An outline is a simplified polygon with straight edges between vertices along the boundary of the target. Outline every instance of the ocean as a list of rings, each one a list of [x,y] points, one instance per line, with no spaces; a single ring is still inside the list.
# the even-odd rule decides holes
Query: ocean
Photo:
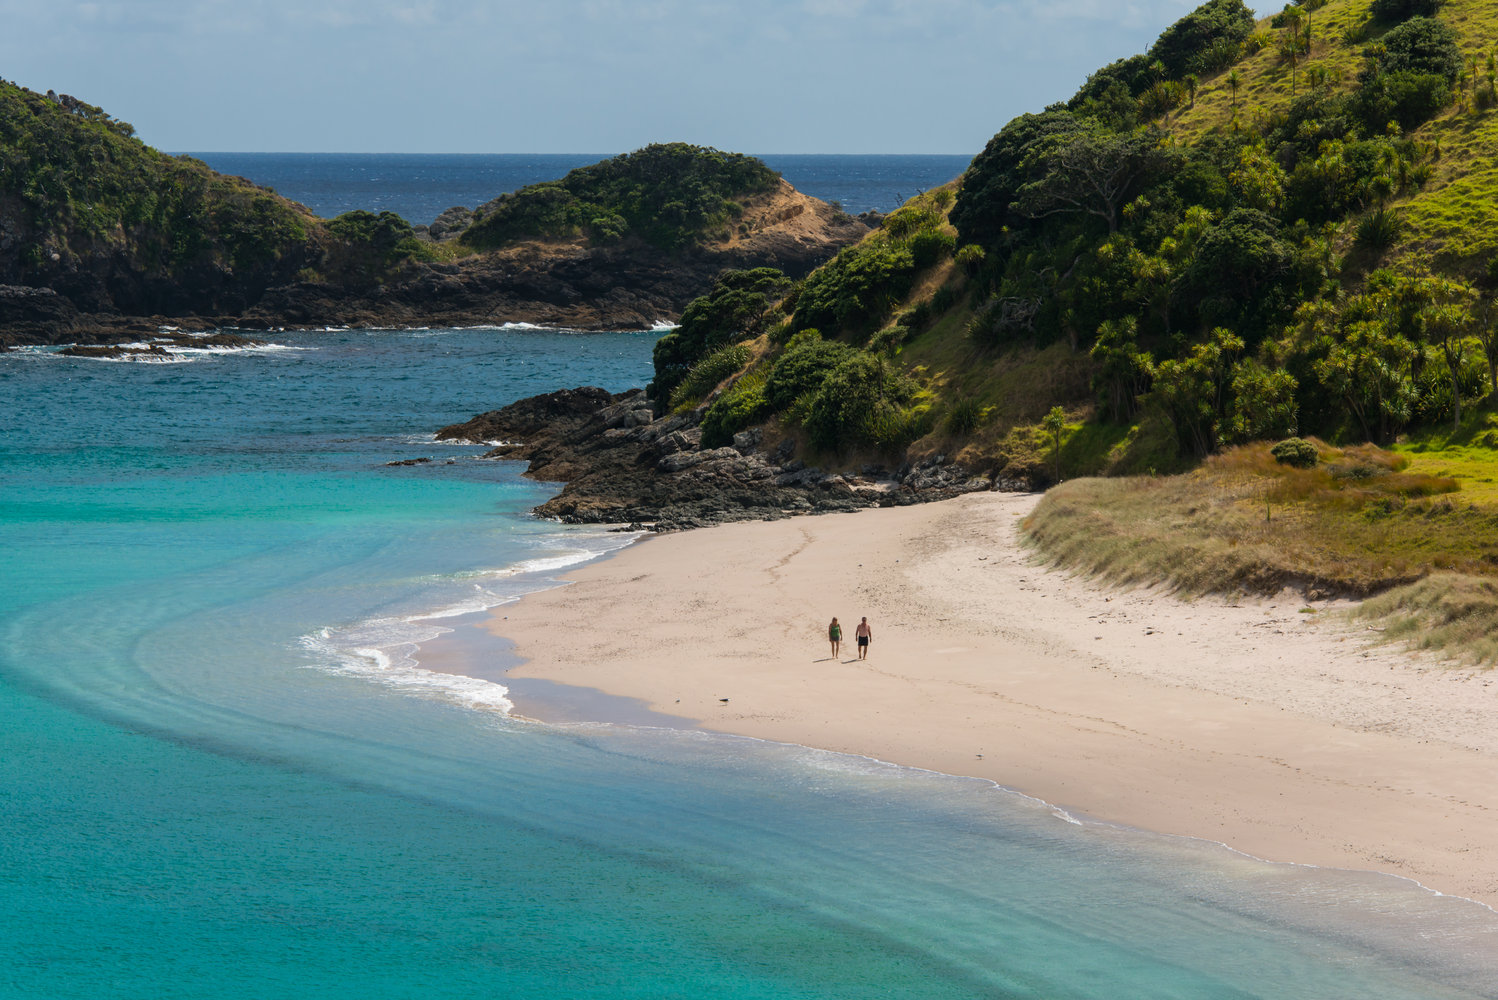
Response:
[[[610,154],[343,154],[190,152],[219,172],[242,176],[303,204],[323,218],[358,209],[395,212],[414,224],[429,224],[439,213],[452,206],[472,208],[524,185],[557,179],[573,168],[595,163]],[[967,168],[971,155],[904,155],[782,154],[759,157],[800,191],[825,200],[838,202],[853,214],[871,210],[889,212],[915,194],[955,179]]]
[[[555,582],[558,570],[632,544],[633,535],[539,521],[527,513],[556,487],[523,479],[517,463],[479,460],[483,448],[435,443],[435,429],[534,392],[587,383],[618,390],[645,382],[656,332],[583,333],[513,326],[472,330],[337,330],[271,334],[263,347],[181,351],[155,362],[69,358],[39,347],[0,355],[0,884],[0,998],[351,997],[720,998],[724,1000],[908,998],[1425,1000],[1498,996],[1498,915],[1390,876],[1260,862],[1211,843],[1153,835],[1090,820],[990,784],[801,747],[642,724],[536,724],[509,713],[521,689],[426,670],[421,649],[478,613]]]

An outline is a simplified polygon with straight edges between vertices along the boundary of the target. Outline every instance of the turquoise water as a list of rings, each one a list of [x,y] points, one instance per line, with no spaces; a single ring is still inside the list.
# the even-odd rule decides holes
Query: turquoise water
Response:
[[[1259,863],[1214,846],[1082,822],[994,786],[810,750],[685,731],[594,725],[546,726],[509,719],[503,687],[423,672],[416,647],[453,619],[547,584],[546,571],[627,544],[630,536],[537,522],[525,514],[550,488],[521,479],[514,464],[476,461],[480,449],[433,444],[435,428],[534,391],[589,382],[617,390],[644,380],[653,335],[506,330],[285,333],[271,350],[183,355],[174,365],[66,359],[37,350],[0,356],[0,902],[0,997],[254,997],[1185,998],[1498,997],[1498,916],[1389,877]]]

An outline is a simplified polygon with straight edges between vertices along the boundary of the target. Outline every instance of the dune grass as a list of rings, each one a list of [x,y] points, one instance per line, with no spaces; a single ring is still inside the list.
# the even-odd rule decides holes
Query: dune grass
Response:
[[[1265,443],[1225,451],[1186,475],[1074,480],[1051,490],[1022,526],[1027,538],[1048,561],[1126,586],[1162,584],[1180,594],[1272,594],[1289,587],[1314,600],[1336,596],[1367,597],[1352,613],[1388,642],[1403,642],[1456,663],[1492,666],[1498,657],[1498,452],[1481,442],[1481,416],[1459,436],[1479,438],[1474,444],[1432,439],[1406,443],[1393,452],[1366,445],[1336,450],[1318,442],[1321,462],[1311,470],[1276,464]]]
[[[1276,463],[1265,443],[1230,449],[1185,475],[1073,480],[1052,490],[1024,523],[1026,536],[1050,561],[1126,585],[1162,583],[1181,593],[1273,593],[1290,586],[1313,596],[1365,596],[1417,580],[1436,569],[1481,575],[1498,570],[1498,510],[1462,503],[1456,479],[1409,470],[1409,457],[1368,446],[1337,450],[1321,445],[1321,462],[1313,469],[1296,469]]]
[[[1353,612],[1354,617],[1372,622],[1385,642],[1404,642],[1413,648],[1429,652],[1456,662],[1491,667],[1498,662],[1498,577],[1451,573],[1437,573],[1409,585],[1396,588],[1363,602]]]

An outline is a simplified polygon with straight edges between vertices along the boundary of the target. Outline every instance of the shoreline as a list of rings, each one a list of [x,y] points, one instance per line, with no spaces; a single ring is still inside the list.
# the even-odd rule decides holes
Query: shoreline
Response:
[[[510,641],[522,662],[505,673],[523,712],[567,722],[548,710],[526,712],[524,685],[540,683],[562,703],[591,688],[608,700],[572,708],[601,715],[627,702],[704,729],[843,752],[936,772],[980,778],[1090,819],[1213,842],[1267,861],[1385,872],[1491,906],[1498,901],[1498,853],[1486,830],[1498,802],[1498,696],[1492,673],[1433,665],[1399,649],[1372,647],[1333,613],[1346,603],[1308,607],[1302,598],[1180,601],[1158,592],[1114,590],[1034,565],[1016,538],[1015,525],[1037,500],[1034,495],[981,493],[933,504],[768,522],[743,522],[659,537],[566,572],[570,585],[534,593],[489,614],[487,630]],[[857,661],[851,626],[867,613],[875,632],[868,661]],[[827,654],[825,620],[836,612],[849,638],[837,663]]]

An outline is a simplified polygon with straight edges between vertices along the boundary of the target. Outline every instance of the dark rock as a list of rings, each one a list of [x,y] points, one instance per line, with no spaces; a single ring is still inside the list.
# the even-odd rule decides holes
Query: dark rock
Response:
[[[559,494],[535,510],[538,515],[568,522],[628,524],[632,530],[674,531],[746,519],[775,519],[796,514],[833,512],[937,500],[993,485],[987,477],[971,475],[958,466],[928,461],[906,471],[901,482],[829,475],[794,458],[782,441],[770,457],[757,449],[760,439],[753,434],[736,438],[735,446],[702,450],[701,431],[690,414],[669,416],[642,425],[626,426],[647,410],[641,390],[612,395],[599,388],[580,388],[533,397],[438,431],[439,440],[502,441],[484,457],[528,460],[527,476],[566,483]],[[869,467],[866,474],[877,475],[883,467]]]
[[[74,345],[57,352],[61,355],[77,357],[116,359],[134,356],[166,358],[170,356],[168,351],[160,345],[149,345],[144,347],[121,345]]]
[[[474,213],[466,207],[454,206],[443,211],[427,228],[430,238],[436,241],[454,239],[469,227],[473,221]]]
[[[756,450],[761,442],[764,434],[760,428],[751,428],[751,429],[739,432],[733,435],[733,448],[742,454],[747,455]]]

